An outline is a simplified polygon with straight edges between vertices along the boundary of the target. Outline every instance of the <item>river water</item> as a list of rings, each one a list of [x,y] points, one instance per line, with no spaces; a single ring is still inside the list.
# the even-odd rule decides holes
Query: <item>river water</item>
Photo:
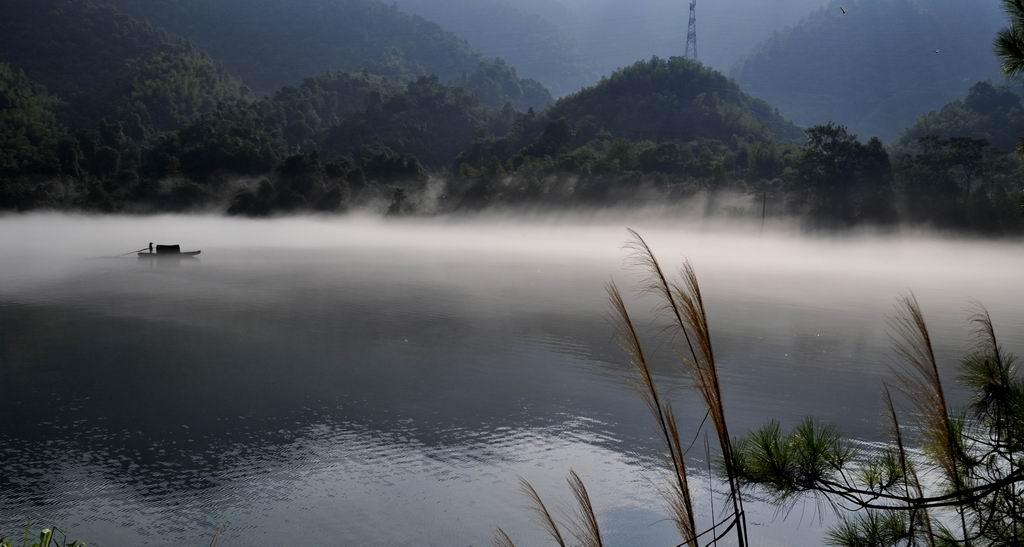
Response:
[[[590,489],[610,546],[678,544],[660,496],[662,460],[652,419],[629,383],[632,375],[614,339],[603,285],[614,278],[623,288],[657,362],[658,381],[670,393],[691,437],[705,413],[672,355],[675,349],[651,300],[635,294],[638,277],[625,261],[626,224],[642,231],[671,270],[689,256],[701,277],[718,355],[728,418],[736,435],[775,417],[788,426],[809,415],[831,422],[860,442],[885,440],[879,392],[895,364],[886,322],[897,296],[913,289],[925,309],[953,401],[965,399],[956,382],[956,358],[970,345],[969,306],[974,299],[988,305],[1007,350],[1024,354],[1023,258],[1019,243],[946,239],[919,234],[805,237],[785,228],[684,224],[638,216],[493,218],[385,221],[371,218],[302,218],[256,221],[200,217],[101,217],[34,215],[0,217],[0,533],[19,536],[26,522],[58,526],[94,545],[207,545],[217,526],[225,528],[221,545],[487,545],[497,525],[523,545],[546,544],[518,488],[518,476],[531,480],[554,507],[568,507],[567,473],[576,469]],[[753,503],[749,525],[754,545],[818,545],[832,516],[807,502],[782,515],[766,504]],[[721,512],[723,496],[711,494],[701,433],[689,460],[702,524]],[[161,261],[103,257],[145,246],[150,240],[204,251],[199,260]]]

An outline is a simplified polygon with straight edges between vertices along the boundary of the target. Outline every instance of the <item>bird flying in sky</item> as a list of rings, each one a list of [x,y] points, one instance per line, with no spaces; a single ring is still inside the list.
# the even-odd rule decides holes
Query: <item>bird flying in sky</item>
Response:
[[[840,6],[840,9],[843,15],[846,15],[847,13],[845,7]]]

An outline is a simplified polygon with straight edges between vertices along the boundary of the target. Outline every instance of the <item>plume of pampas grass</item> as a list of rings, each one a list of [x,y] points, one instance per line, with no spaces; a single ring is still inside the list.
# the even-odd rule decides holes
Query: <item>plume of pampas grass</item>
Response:
[[[907,370],[900,370],[897,374],[903,389],[912,400],[923,421],[924,446],[935,460],[955,490],[959,492],[963,490],[963,482],[958,463],[961,443],[950,415],[929,330],[919,303],[914,294],[910,293],[898,298],[895,315],[890,320],[895,351],[907,366]],[[967,537],[966,516],[961,508],[960,513],[963,534]]]
[[[514,543],[510,537],[501,527],[496,529],[494,537],[492,541],[493,547],[516,547],[515,543]]]
[[[689,261],[685,262],[682,271],[683,283],[673,282],[669,280],[650,246],[638,232],[628,228],[631,239],[625,246],[631,251],[630,261],[646,272],[647,276],[641,288],[642,292],[660,297],[659,310],[668,314],[673,320],[673,324],[683,336],[690,356],[683,358],[687,369],[694,381],[695,386],[704,400],[715,428],[725,465],[736,521],[737,539],[741,547],[746,545],[746,528],[739,481],[737,477],[731,438],[729,434],[705,305],[696,273]]]
[[[630,356],[630,362],[639,377],[636,386],[642,398],[654,416],[669,452],[673,474],[675,479],[667,494],[668,501],[677,529],[687,545],[696,546],[696,526],[692,500],[684,458],[684,454],[677,421],[670,407],[663,404],[635,325],[631,318],[622,296],[616,285],[612,281],[607,287],[614,318],[617,325],[620,343]]]
[[[599,525],[591,499],[583,481],[574,470],[570,470],[570,474],[567,480],[577,503],[576,520],[577,522],[573,534],[579,543],[581,547],[604,547]]]
[[[684,331],[689,331],[691,335],[688,339],[693,342],[691,359],[683,359],[694,381],[696,388],[702,396],[708,409],[719,441],[738,525],[736,529],[737,537],[740,547],[745,546],[747,534],[740,486],[735,467],[735,457],[726,419],[716,359],[712,342],[705,304],[696,271],[688,260],[684,262],[681,274],[683,282],[672,284],[671,295],[682,312],[682,323],[679,327]]]
[[[697,358],[693,344],[689,334],[685,328],[682,313],[676,300],[673,296],[672,286],[652,249],[643,237],[634,229],[626,228],[632,239],[625,244],[626,249],[630,251],[629,260],[633,265],[646,272],[646,277],[640,287],[641,293],[654,295],[660,299],[658,310],[668,314],[674,319],[675,325],[679,327],[684,338],[688,349],[693,359]]]
[[[953,426],[950,416],[929,331],[919,304],[912,293],[899,298],[896,312],[891,321],[895,349],[908,369],[898,371],[898,377],[904,390],[911,399],[923,420],[926,446],[936,459],[951,482],[958,482],[957,452]]]
[[[554,518],[536,489],[526,479],[520,478],[521,488],[530,500],[532,508],[551,539],[561,547],[566,547],[566,543],[562,534]]]

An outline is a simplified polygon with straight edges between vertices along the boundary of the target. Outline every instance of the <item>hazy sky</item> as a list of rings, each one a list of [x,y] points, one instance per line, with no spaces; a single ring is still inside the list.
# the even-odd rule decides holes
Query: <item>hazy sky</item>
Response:
[[[681,53],[685,45],[689,0],[635,0],[628,2],[617,0],[506,0],[523,9],[555,20],[580,44],[584,58],[601,62],[605,69],[612,63],[624,64],[652,54],[666,56]],[[726,71],[744,54],[777,31],[792,25],[816,9],[828,4],[829,0],[698,0],[698,47],[702,62]]]

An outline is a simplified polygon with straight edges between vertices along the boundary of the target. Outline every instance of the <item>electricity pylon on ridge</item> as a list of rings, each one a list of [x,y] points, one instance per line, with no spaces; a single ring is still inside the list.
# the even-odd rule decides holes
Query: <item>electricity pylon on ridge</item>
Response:
[[[694,60],[698,60],[697,45],[696,20],[696,8],[697,0],[691,0],[689,6],[689,21],[685,54],[685,58]]]

